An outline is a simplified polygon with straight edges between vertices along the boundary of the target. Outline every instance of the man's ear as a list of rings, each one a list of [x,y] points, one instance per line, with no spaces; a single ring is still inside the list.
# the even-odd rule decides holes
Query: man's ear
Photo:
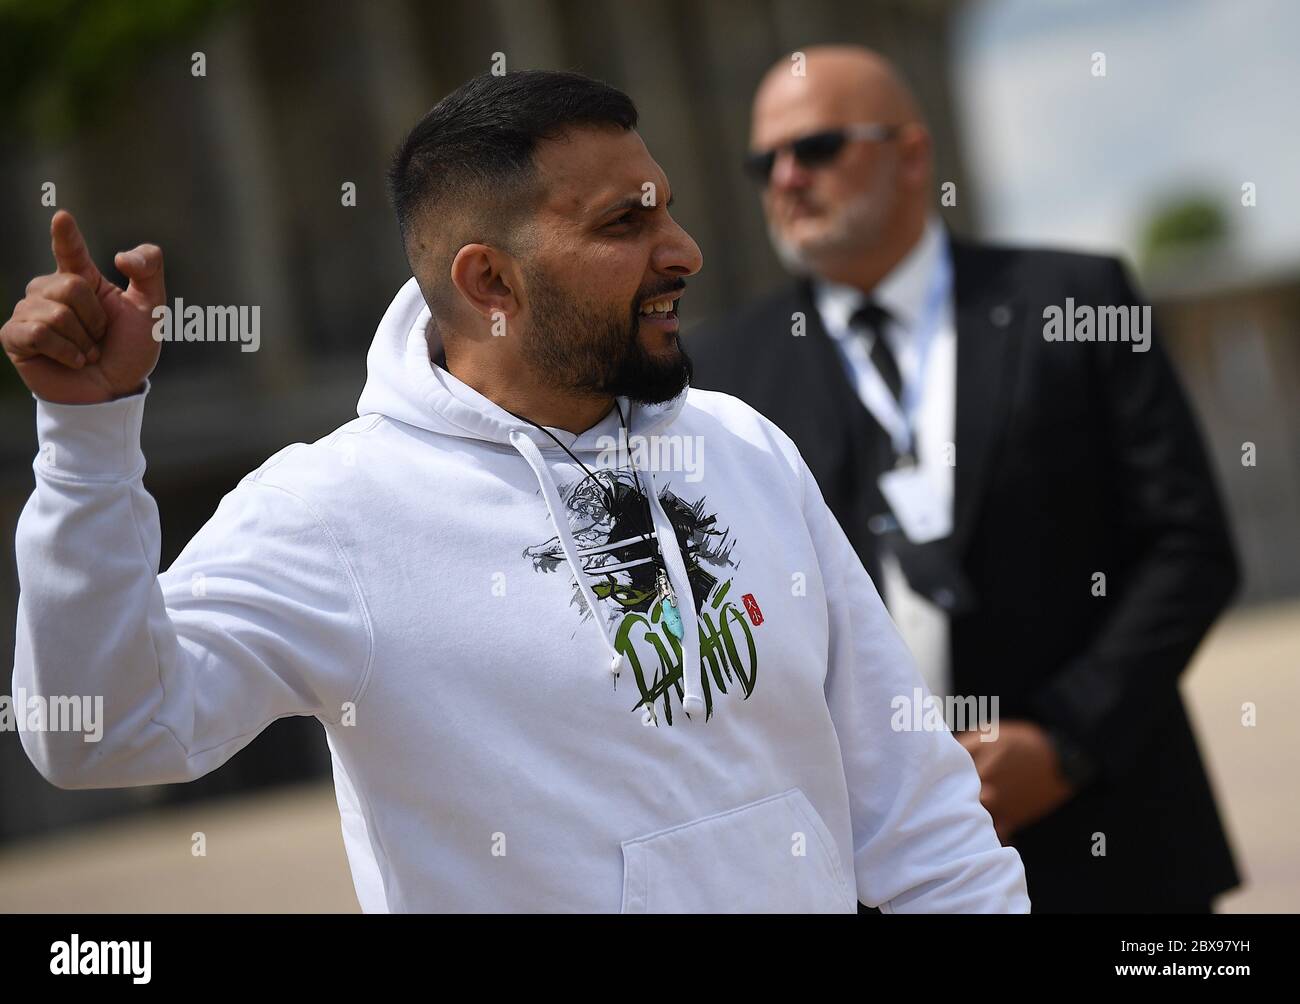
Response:
[[[912,188],[928,186],[932,168],[932,142],[928,130],[920,124],[911,123],[904,127],[903,133],[900,137],[900,151],[902,155],[902,169],[907,181]]]
[[[470,244],[462,247],[456,255],[451,266],[451,280],[460,294],[473,310],[490,322],[503,314],[507,319],[514,317],[521,309],[512,257],[497,248],[483,244]]]

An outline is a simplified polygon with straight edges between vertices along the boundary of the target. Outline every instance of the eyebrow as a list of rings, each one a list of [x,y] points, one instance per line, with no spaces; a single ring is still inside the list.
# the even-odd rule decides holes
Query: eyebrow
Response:
[[[642,205],[642,196],[628,196],[606,207],[596,214],[596,218],[600,219],[613,213],[631,210],[641,210],[650,211],[658,207]],[[671,194],[664,208],[671,208],[675,200],[675,194]]]

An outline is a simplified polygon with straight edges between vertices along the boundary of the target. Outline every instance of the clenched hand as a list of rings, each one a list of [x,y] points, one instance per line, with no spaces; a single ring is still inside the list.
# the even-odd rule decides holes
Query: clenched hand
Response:
[[[1069,800],[1075,793],[1074,787],[1062,776],[1054,749],[1045,731],[1033,722],[1015,720],[1001,722],[997,739],[986,743],[977,732],[959,732],[956,737],[972,756],[982,782],[981,801],[992,817],[999,838],[1005,845],[1021,829],[1039,820]]]
[[[149,243],[115,255],[114,264],[130,281],[125,291],[106,279],[94,264],[72,214],[60,209],[50,221],[56,272],[32,279],[9,320],[0,329],[0,343],[26,385],[39,399],[62,404],[95,404],[138,392],[158,361],[162,345],[152,337],[152,310],[165,302],[162,249]]]

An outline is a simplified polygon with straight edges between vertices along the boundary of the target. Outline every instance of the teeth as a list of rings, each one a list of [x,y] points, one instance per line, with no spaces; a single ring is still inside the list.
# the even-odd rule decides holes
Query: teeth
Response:
[[[667,299],[655,302],[643,304],[640,314],[663,313],[667,313],[672,310],[675,301],[672,299]]]

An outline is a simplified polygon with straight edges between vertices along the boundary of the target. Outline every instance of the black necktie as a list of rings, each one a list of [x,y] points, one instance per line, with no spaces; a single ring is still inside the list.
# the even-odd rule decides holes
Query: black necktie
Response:
[[[969,587],[948,550],[948,540],[917,544],[908,540],[892,517],[883,498],[877,494],[877,503],[882,512],[869,520],[869,526],[880,539],[882,546],[895,555],[911,588],[950,613],[962,612],[972,605]],[[888,312],[873,300],[868,300],[854,312],[848,323],[852,331],[872,333],[870,360],[896,401],[902,404],[902,378],[897,362],[885,336],[885,325],[891,318]],[[890,444],[876,456],[877,464],[866,463],[869,478],[874,482],[884,470],[890,469],[900,461],[912,462],[911,456],[901,458]]]
[[[871,333],[870,360],[901,410],[903,389],[901,374],[895,357],[885,336],[886,323],[892,319],[888,311],[873,300],[868,300],[855,310],[849,321],[850,330],[860,334]],[[891,468],[900,462],[913,463],[913,456],[901,456],[891,448],[884,459],[887,465],[884,469]]]
[[[870,361],[882,378],[895,400],[902,403],[902,377],[896,360],[885,335],[885,325],[891,318],[889,313],[873,300],[869,300],[854,312],[849,321],[850,328],[855,331],[870,331],[873,337],[870,352]]]

